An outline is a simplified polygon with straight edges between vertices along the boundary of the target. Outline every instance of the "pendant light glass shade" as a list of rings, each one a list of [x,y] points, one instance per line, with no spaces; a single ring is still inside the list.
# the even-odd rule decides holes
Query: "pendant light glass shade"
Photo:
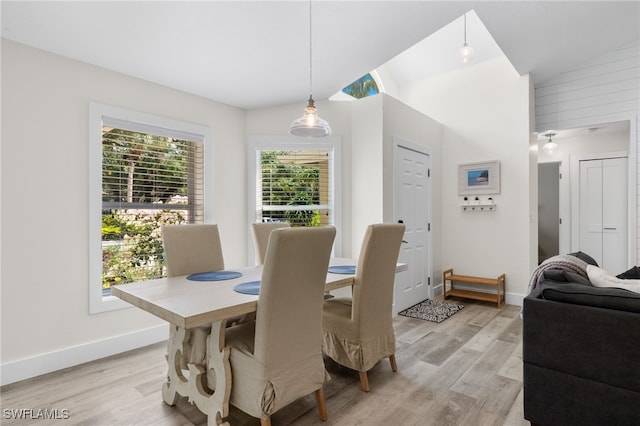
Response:
[[[466,63],[473,57],[474,53],[474,49],[465,42],[463,46],[459,50],[459,54],[463,62]]]
[[[309,2],[309,76],[310,94],[305,111],[303,116],[293,121],[290,126],[289,130],[289,134],[296,136],[315,138],[331,135],[331,130],[329,124],[324,120],[318,116],[312,95],[312,21],[311,0]]]
[[[292,135],[306,137],[322,137],[331,135],[331,130],[329,124],[324,120],[318,116],[314,101],[311,95],[310,96],[303,116],[293,121],[289,129],[289,133]]]
[[[544,135],[544,136],[549,138],[547,142],[545,143],[542,150],[548,154],[553,154],[558,148],[558,144],[552,141],[552,137],[556,135],[556,133],[548,133]]]

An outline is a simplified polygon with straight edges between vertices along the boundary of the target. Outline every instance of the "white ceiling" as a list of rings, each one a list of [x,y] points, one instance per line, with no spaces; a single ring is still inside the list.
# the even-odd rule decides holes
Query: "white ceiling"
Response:
[[[2,0],[2,37],[92,64],[232,105],[249,109],[304,101],[309,95],[309,3],[305,0],[275,1],[110,1],[41,2]],[[446,1],[336,1],[314,0],[312,4],[313,30],[313,94],[316,99],[326,99],[354,80],[378,67],[445,26],[450,25],[430,41],[424,41],[414,48],[412,58],[400,56],[390,64],[395,79],[405,82],[447,71],[458,64],[455,54],[463,42],[462,15],[469,10],[467,39],[476,51],[475,62],[503,52],[521,75],[529,72],[538,84],[593,58],[640,39],[640,2],[588,1],[486,1],[472,2]]]

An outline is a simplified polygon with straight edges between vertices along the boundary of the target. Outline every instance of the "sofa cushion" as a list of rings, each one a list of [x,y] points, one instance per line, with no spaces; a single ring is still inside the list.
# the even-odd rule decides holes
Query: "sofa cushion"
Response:
[[[587,273],[592,284],[596,287],[609,287],[620,288],[635,292],[640,294],[640,279],[621,279],[608,273],[607,271],[598,267],[591,265],[587,265]]]
[[[596,266],[599,266],[593,257],[581,251],[576,252],[567,254],[578,258],[589,264]]]
[[[635,266],[630,269],[618,275],[617,274],[617,278],[624,279],[640,279],[640,268],[639,266]]]
[[[550,280],[558,282],[565,282],[569,283],[571,282],[584,285],[590,286],[592,285],[589,280],[578,274],[567,270],[557,269],[550,269],[543,272],[544,278]]]
[[[546,280],[541,283],[538,297],[543,299],[566,303],[630,312],[635,313],[640,313],[640,294],[622,289],[618,288],[600,288],[571,283],[560,283]]]

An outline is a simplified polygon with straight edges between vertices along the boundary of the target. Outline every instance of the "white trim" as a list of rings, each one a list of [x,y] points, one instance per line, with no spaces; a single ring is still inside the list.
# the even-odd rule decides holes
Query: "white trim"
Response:
[[[523,305],[523,300],[526,296],[527,295],[516,293],[511,293],[507,292],[505,295],[505,304],[510,305],[514,305],[522,307]]]
[[[628,266],[640,264],[640,258],[637,253],[638,245],[638,213],[637,209],[640,198],[638,176],[637,166],[640,161],[639,153],[637,147],[638,142],[637,138],[638,134],[638,130],[637,125],[640,118],[640,114],[634,114],[630,120],[630,141],[628,166],[629,178],[628,184],[629,198],[629,206],[628,229],[630,233],[629,242],[629,249]],[[635,235],[632,233],[635,229]]]
[[[89,105],[89,127],[88,192],[89,206],[88,235],[89,275],[88,279],[89,293],[89,313],[94,314],[129,307],[130,305],[113,296],[103,297],[99,278],[102,272],[101,253],[101,227],[102,219],[100,214],[102,205],[101,192],[102,148],[102,129],[103,117],[136,123],[140,125],[166,129],[171,132],[183,132],[193,136],[201,137],[204,142],[204,209],[205,213],[204,218],[206,223],[213,223],[213,139],[211,129],[206,126],[115,107],[98,103],[92,102]]]
[[[378,88],[378,93],[386,93],[386,91],[383,84],[380,76],[377,70],[374,70],[370,72],[369,73],[375,82]]]
[[[333,197],[334,208],[332,221],[336,229],[336,235],[332,256],[342,257],[342,234],[341,230],[342,208],[341,204],[342,194],[342,145],[340,136],[328,136],[321,139],[311,139],[289,135],[249,135],[247,145],[247,202],[249,226],[256,216],[256,151],[261,149],[274,150],[303,150],[316,149],[333,151]],[[247,256],[248,264],[255,263],[252,235],[248,232],[247,241]]]
[[[167,323],[154,327],[134,332],[55,351],[31,357],[5,363],[0,366],[0,385],[5,385],[80,364],[167,340],[169,335],[169,328]]]
[[[571,225],[572,221],[571,214],[571,193],[570,162],[568,156],[563,156],[560,162],[559,171],[562,176],[559,183],[559,215],[562,222],[559,226],[559,254],[565,254],[570,252],[571,242]]]

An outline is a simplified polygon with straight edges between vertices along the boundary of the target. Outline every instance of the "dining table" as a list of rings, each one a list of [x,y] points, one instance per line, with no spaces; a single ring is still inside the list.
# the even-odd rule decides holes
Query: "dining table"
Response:
[[[228,319],[256,312],[258,305],[258,295],[237,291],[244,286],[258,284],[260,280],[263,266],[236,267],[223,272],[230,272],[222,279],[210,281],[198,274],[161,278],[112,286],[113,295],[168,322],[170,326],[167,354],[168,371],[167,378],[162,388],[162,397],[165,403],[172,406],[176,404],[180,396],[184,396],[208,417],[208,425],[228,425],[225,419],[229,414],[229,400],[232,383],[232,373],[229,361],[230,349],[225,346],[225,331]],[[325,287],[326,292],[354,285],[356,259],[332,257],[327,275]],[[187,372],[181,365],[181,355],[187,352],[189,330],[202,326],[212,326],[207,342],[205,364],[187,363]],[[397,263],[396,272],[407,271],[407,264]],[[206,381],[214,376],[215,384]],[[215,374],[208,374],[208,370],[214,370]]]

